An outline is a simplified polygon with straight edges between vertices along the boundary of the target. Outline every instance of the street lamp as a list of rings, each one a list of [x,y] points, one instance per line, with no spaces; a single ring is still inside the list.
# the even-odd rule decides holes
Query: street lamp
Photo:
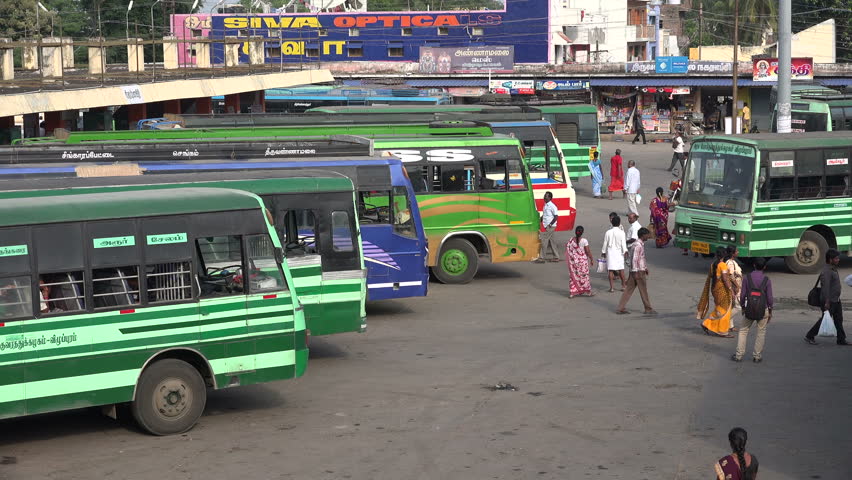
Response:
[[[131,10],[133,6],[133,0],[131,0],[128,5],[126,13],[126,38],[129,39],[129,13]]]

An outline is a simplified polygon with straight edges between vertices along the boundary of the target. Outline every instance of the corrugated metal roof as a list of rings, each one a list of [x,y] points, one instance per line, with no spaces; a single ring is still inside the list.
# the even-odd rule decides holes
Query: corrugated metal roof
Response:
[[[406,82],[409,86],[416,87],[488,87],[488,79],[423,79],[421,80],[409,80]]]

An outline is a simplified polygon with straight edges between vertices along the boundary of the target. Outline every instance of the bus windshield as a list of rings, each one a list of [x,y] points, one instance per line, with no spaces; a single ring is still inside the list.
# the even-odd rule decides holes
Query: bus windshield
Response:
[[[736,213],[744,213],[749,211],[753,192],[753,181],[755,165],[755,151],[754,147],[723,142],[705,142],[694,143],[691,150],[685,178],[685,186],[683,204],[689,207]]]

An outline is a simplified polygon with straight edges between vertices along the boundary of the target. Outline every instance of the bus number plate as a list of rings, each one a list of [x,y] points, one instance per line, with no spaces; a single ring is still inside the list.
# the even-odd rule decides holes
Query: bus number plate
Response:
[[[710,254],[710,247],[709,243],[696,241],[691,241],[691,250],[694,252],[704,254]]]

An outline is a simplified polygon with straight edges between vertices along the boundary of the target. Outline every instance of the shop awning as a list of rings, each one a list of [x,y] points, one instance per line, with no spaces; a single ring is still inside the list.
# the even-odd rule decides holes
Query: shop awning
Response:
[[[409,80],[405,83],[412,87],[488,87],[488,79],[423,79],[421,80]]]
[[[847,86],[852,85],[852,78],[817,78],[816,80],[820,83],[825,86]]]
[[[644,78],[630,77],[613,77],[611,78],[590,78],[590,85],[594,87],[611,86],[657,87],[662,86],[732,86],[732,78],[694,77],[689,78],[681,77]],[[755,82],[751,79],[741,78],[737,80],[740,87],[757,86],[772,86],[766,84],[769,82]]]

